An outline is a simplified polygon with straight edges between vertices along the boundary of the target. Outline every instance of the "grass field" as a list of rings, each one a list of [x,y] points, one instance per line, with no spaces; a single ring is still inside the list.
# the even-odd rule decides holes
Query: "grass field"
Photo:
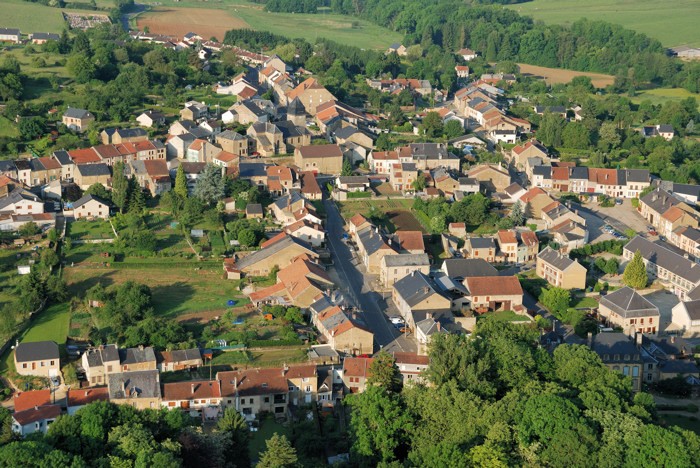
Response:
[[[64,12],[70,12],[90,14],[97,13],[93,11],[86,11],[62,9],[46,6],[36,3],[31,3],[20,0],[0,0],[0,10],[2,13],[0,16],[0,27],[13,28],[19,28],[23,34],[35,32],[50,32],[59,33],[67,27],[62,14]]]
[[[632,101],[637,104],[643,101],[648,100],[656,105],[663,104],[668,101],[681,100],[690,97],[694,97],[698,102],[698,106],[700,110],[700,94],[696,93],[692,93],[682,88],[658,88],[640,92],[636,96],[632,98]]]
[[[603,88],[614,83],[614,77],[610,75],[588,72],[582,72],[565,69],[550,68],[519,63],[520,71],[523,74],[543,78],[547,84],[569,83],[574,77],[581,76],[586,76],[590,77],[593,85],[599,88]]]
[[[425,233],[427,232],[424,226],[411,210],[413,199],[392,199],[390,200],[356,200],[346,201],[339,204],[341,214],[346,220],[358,213],[370,218],[374,212],[375,216],[384,214],[387,215],[376,223],[390,232],[394,232],[399,229],[406,230],[419,230]]]
[[[666,0],[661,2],[654,0],[535,0],[508,7],[520,13],[548,23],[561,24],[569,24],[583,17],[593,20],[602,20],[623,25],[627,28],[646,34],[661,41],[663,45],[670,47],[685,44],[700,46],[700,30],[697,26],[697,21],[700,16],[700,3],[696,0]]]
[[[258,460],[261,452],[265,451],[266,447],[266,441],[272,437],[275,433],[286,436],[289,439],[291,435],[291,430],[276,421],[272,416],[268,416],[260,422],[260,426],[257,432],[251,433],[251,437],[249,445],[249,453],[251,460]]]
[[[114,234],[108,221],[101,220],[89,221],[80,220],[68,223],[66,235],[72,239],[110,239],[114,237]]]
[[[46,341],[54,341],[60,345],[64,345],[66,341],[70,319],[70,315],[68,303],[52,305],[38,315],[32,322],[30,327],[21,340],[21,342]]]
[[[696,417],[688,417],[683,415],[673,414],[661,413],[660,418],[669,425],[673,425],[678,426],[684,429],[692,431],[699,435],[700,435],[700,420]]]
[[[318,38],[327,38],[343,44],[348,44],[367,49],[384,49],[394,42],[401,41],[402,35],[363,20],[335,14],[297,14],[265,12],[262,6],[240,0],[230,0],[215,2],[201,2],[190,0],[177,1],[167,0],[159,3],[153,12],[142,14],[137,20],[137,25],[141,30],[147,24],[151,32],[181,36],[190,31],[194,31],[208,39],[213,35],[222,41],[225,31],[237,28],[251,28],[256,30],[267,31],[293,38],[304,38],[312,43]],[[203,12],[190,11],[197,8]]]

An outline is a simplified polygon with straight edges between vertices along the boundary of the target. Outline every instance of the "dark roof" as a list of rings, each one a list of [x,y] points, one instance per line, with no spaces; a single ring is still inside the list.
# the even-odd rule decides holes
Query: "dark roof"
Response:
[[[263,214],[263,208],[261,204],[257,203],[248,203],[246,206],[246,210],[245,208],[246,213],[255,214]]]
[[[288,205],[292,205],[304,199],[297,191],[293,191],[279,198],[273,204],[281,210],[284,210]]]
[[[201,352],[199,348],[191,348],[193,349],[175,350],[161,354],[161,356],[165,358],[166,361],[173,362],[179,362],[195,360],[202,360],[202,356]]]
[[[58,34],[52,33],[36,32],[31,34],[31,38],[33,39],[46,40],[59,40],[60,36]]]
[[[131,138],[136,137],[145,136],[148,134],[144,129],[136,127],[138,128],[129,128],[125,129],[119,128],[107,128],[103,131],[109,135],[119,134],[123,138]]]
[[[698,367],[694,361],[690,360],[673,359],[673,360],[662,361],[659,365],[659,369],[661,373],[668,374],[698,374],[699,370]]]
[[[0,28],[0,34],[7,35],[20,35],[20,29],[8,28]]]
[[[455,155],[449,152],[448,152],[444,144],[432,143],[413,143],[409,145],[410,152],[414,159],[428,159],[432,160],[447,159],[460,159]]]
[[[53,154],[54,158],[63,166],[72,164],[72,161],[67,151],[61,150],[59,151],[55,151]]]
[[[89,349],[85,351],[85,354],[89,367],[97,367],[102,366],[106,362],[110,362],[119,361],[119,353],[116,345],[112,344]]]
[[[455,259],[448,259],[444,260],[443,269],[449,277],[457,279],[463,279],[468,277],[477,276],[481,277],[488,276],[498,276],[498,270],[483,259],[469,259],[457,258]]]
[[[134,364],[148,362],[155,362],[156,358],[154,350],[152,347],[141,347],[137,348],[120,349],[119,352],[120,364]]]
[[[666,124],[662,124],[658,126],[658,131],[664,133],[674,133],[674,129],[672,125]]]
[[[691,301],[683,302],[685,308],[690,319],[694,321],[696,320],[700,320],[700,300],[695,300]]]
[[[238,133],[231,130],[227,130],[215,136],[217,140],[221,139],[232,140],[241,140],[246,138],[246,137]]]
[[[383,235],[379,233],[374,227],[368,227],[358,233],[358,243],[362,244],[366,253],[368,256],[373,254],[379,250],[389,246]]]
[[[538,254],[538,258],[540,258],[547,263],[553,266],[561,271],[565,270],[575,263],[577,263],[576,261],[571,259],[566,255],[560,253],[554,250],[549,247],[547,247]]]
[[[624,318],[628,318],[652,316],[659,316],[659,310],[655,305],[632,289],[628,287],[624,287],[601,297],[600,302],[600,306],[605,306]]]
[[[472,248],[476,249],[491,248],[495,248],[495,242],[494,238],[486,237],[473,237],[466,240],[468,241]]]
[[[315,158],[338,157],[342,158],[343,154],[339,146],[334,144],[326,144],[322,145],[318,145],[302,146],[297,149],[302,157],[303,158]]]
[[[619,172],[625,172],[627,182],[649,182],[650,178],[649,171],[645,169],[626,169]],[[619,180],[619,174],[618,177]]]
[[[92,200],[94,200],[104,205],[109,206],[107,207],[112,206],[111,202],[90,194],[86,195],[85,195],[73,203],[73,208],[77,208],[83,205]]]
[[[672,190],[673,191],[681,194],[694,196],[696,197],[700,197],[700,186],[697,185],[673,183]]]
[[[104,163],[96,163],[94,164],[89,164],[77,165],[76,168],[82,176],[109,176],[111,173],[108,165]]]
[[[90,112],[84,109],[72,108],[69,107],[64,113],[63,115],[68,117],[80,119],[87,118],[85,117],[91,116]]]
[[[32,342],[20,343],[15,349],[15,358],[17,362],[28,362],[40,360],[55,359],[59,359],[59,349],[57,344],[53,341],[40,341],[38,342]]]
[[[428,256],[425,252],[420,254],[409,254],[387,255],[383,257],[384,262],[388,267],[411,266],[418,266],[429,265],[430,261]]]
[[[110,400],[114,399],[137,398],[160,398],[161,394],[160,392],[159,373],[157,370],[148,370],[144,371],[136,371],[108,374],[108,384]]]
[[[312,253],[313,253],[312,247],[307,243],[301,240],[288,235],[283,238],[271,244],[264,248],[244,257],[236,262],[237,268],[242,269],[255,264],[264,259],[276,254],[284,249],[293,245],[296,245],[301,247]]]
[[[306,113],[305,109],[303,105],[299,99],[296,97],[287,105],[287,115],[305,115]]]
[[[592,339],[591,349],[598,354],[604,362],[641,362],[640,354],[632,340],[624,333],[614,332],[608,333],[598,333]]]
[[[360,131],[356,128],[351,126],[347,126],[340,129],[333,133],[338,138],[345,139],[353,135],[354,134],[359,132]]]
[[[540,175],[544,177],[546,179],[551,179],[551,166],[540,165],[538,166],[533,167],[533,174],[536,175]]]
[[[571,168],[570,172],[569,179],[579,179],[588,180],[588,168],[584,166],[585,167],[580,167],[576,166]]]
[[[432,279],[419,271],[415,271],[395,283],[393,287],[396,291],[409,306],[412,307],[420,303],[432,295],[440,295],[437,291],[436,286]]]
[[[644,259],[653,263],[686,280],[695,286],[700,282],[700,266],[681,255],[677,254],[666,248],[641,237],[636,235],[624,248],[634,254],[638,249]]]
[[[30,160],[24,159],[19,159],[14,161],[14,164],[17,170],[30,170],[31,168],[29,161]]]
[[[289,138],[302,136],[311,134],[306,128],[307,127],[297,126],[292,122],[290,121],[280,121],[275,123],[278,129],[282,132],[283,138]]]
[[[263,163],[239,163],[239,178],[263,177],[267,175],[266,169],[267,165]]]

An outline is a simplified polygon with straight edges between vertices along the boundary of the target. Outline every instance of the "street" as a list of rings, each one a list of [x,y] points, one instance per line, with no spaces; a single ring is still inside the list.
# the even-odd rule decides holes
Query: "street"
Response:
[[[327,215],[326,224],[328,241],[336,271],[342,282],[341,289],[345,292],[352,303],[362,311],[361,317],[374,334],[375,348],[379,348],[389,351],[408,352],[416,350],[416,345],[413,339],[405,337],[390,323],[384,313],[385,303],[381,294],[371,289],[371,280],[352,261],[353,256],[349,248],[342,240],[344,221],[337,208],[333,202],[327,199],[323,201]]]

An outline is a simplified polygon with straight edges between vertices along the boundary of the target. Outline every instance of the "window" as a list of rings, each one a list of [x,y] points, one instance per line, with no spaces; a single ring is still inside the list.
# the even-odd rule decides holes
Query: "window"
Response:
[[[54,366],[55,365],[55,361],[53,360],[50,361],[50,366]]]
[[[632,369],[632,376],[635,377],[639,377],[639,367],[637,366],[633,366]]]
[[[309,385],[307,385],[305,389],[306,393],[310,393],[312,391],[312,387]]]
[[[112,372],[112,365],[108,365],[107,368],[107,372]]]
[[[264,397],[264,401],[265,403],[269,403],[270,399],[269,397]]]
[[[27,364],[25,363],[23,363],[22,366],[23,369],[27,369]]]
[[[45,367],[45,363],[44,361],[40,361],[40,367]]]
[[[629,375],[629,366],[624,366],[623,369],[623,375]]]

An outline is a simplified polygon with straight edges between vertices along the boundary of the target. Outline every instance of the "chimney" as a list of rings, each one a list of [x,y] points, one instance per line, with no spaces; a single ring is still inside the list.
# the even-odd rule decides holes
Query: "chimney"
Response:
[[[141,352],[142,351],[144,350],[144,345],[139,345],[138,348]]]
[[[635,342],[637,346],[641,346],[642,344],[643,338],[643,334],[641,333],[635,333]]]
[[[593,341],[593,334],[590,332],[588,332],[587,335],[587,345],[590,347],[592,347]]]
[[[38,406],[34,406],[35,411],[38,411]]]
[[[671,336],[671,343],[674,344],[676,340],[675,334],[674,336]]]
[[[191,393],[194,394],[195,392],[196,385],[193,382],[191,385]]]
[[[289,368],[286,364],[285,362],[283,365],[282,373],[283,377],[288,372]]]
[[[126,396],[126,385],[125,381],[122,381],[121,384],[122,393]]]
[[[441,330],[441,323],[438,321],[436,321],[436,326],[439,333]]]

